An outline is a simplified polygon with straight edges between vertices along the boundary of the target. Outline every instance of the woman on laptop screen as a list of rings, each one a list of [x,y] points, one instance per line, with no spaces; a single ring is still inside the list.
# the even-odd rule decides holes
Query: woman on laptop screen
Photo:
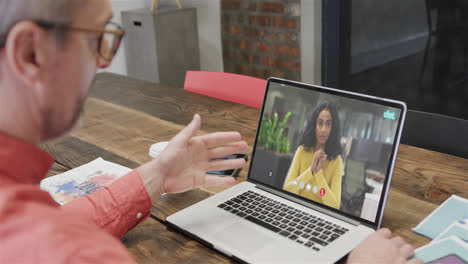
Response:
[[[337,110],[331,102],[325,101],[320,104],[314,111],[308,121],[299,146],[296,152],[284,184],[283,189],[334,208],[340,209],[343,164],[341,156],[340,131],[340,123]]]

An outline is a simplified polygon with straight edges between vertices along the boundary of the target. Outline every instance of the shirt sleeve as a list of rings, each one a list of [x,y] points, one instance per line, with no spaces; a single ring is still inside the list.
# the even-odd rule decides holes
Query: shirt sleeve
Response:
[[[62,210],[79,218],[95,223],[97,226],[118,238],[122,237],[126,233],[144,220],[149,216],[152,203],[148,193],[138,172],[134,169],[133,171],[115,181],[111,185],[104,187],[89,195],[83,196],[62,206]]]

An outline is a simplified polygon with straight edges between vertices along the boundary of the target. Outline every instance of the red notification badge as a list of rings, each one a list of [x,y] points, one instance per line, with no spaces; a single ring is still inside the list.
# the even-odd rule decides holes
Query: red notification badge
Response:
[[[324,196],[325,194],[325,189],[323,188],[321,188],[320,193],[321,196]]]

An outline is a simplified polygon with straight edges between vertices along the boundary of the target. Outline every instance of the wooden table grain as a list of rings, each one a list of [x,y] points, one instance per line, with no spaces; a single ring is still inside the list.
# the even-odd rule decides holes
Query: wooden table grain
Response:
[[[190,122],[195,113],[199,113],[203,119],[200,134],[222,131],[239,131],[250,146],[253,146],[260,110],[187,92],[181,89],[146,82],[108,73],[102,73],[97,76],[96,82],[85,105],[84,118],[84,126],[70,135],[56,141],[43,144],[43,148],[50,152],[55,158],[55,163],[48,175],[53,175],[81,165],[100,157],[133,168],[150,160],[148,153],[150,145],[156,142],[167,141]],[[418,235],[410,230],[453,193],[468,198],[468,160],[411,146],[401,145],[399,151],[383,221],[383,225],[402,237],[416,248],[430,242],[427,238]],[[124,236],[122,240],[138,263],[231,263],[231,260],[199,243],[172,230],[165,224],[166,217],[224,189],[222,188],[201,188],[179,194],[166,194],[153,204],[150,218]],[[245,181],[248,167],[241,172],[238,181]]]

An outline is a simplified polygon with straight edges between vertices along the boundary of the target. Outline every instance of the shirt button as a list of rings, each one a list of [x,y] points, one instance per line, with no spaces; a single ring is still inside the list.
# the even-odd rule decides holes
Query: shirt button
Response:
[[[136,216],[137,219],[140,219],[142,217],[142,213],[140,212],[138,212]]]

